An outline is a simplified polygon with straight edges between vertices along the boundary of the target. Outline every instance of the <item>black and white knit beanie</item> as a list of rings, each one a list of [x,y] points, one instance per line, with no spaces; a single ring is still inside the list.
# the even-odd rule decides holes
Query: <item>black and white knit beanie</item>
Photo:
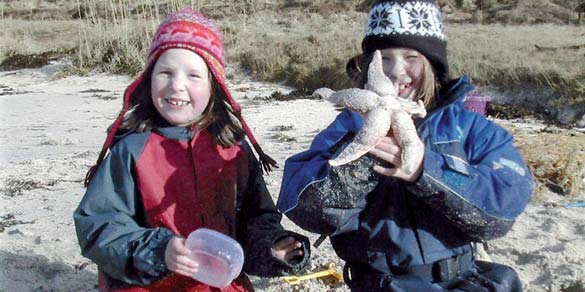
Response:
[[[443,29],[441,14],[439,8],[434,0],[405,1],[397,0],[395,1],[378,1],[371,7],[365,32],[365,36],[362,43],[363,54],[368,54],[378,50],[397,47],[404,47],[414,49],[418,51],[429,59],[439,80],[446,78],[448,74],[448,68],[446,48],[447,42]]]

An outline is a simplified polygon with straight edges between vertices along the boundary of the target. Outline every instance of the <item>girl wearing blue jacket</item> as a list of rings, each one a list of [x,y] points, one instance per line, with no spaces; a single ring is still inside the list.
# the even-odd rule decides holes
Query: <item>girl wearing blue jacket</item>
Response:
[[[346,109],[322,132],[316,136],[309,150],[290,157],[286,162],[280,195],[277,207],[301,227],[309,231],[329,236],[336,252],[345,262],[345,281],[353,291],[522,291],[520,279],[512,268],[499,264],[477,260],[473,250],[474,242],[480,242],[504,236],[529,202],[533,187],[532,176],[507,131],[480,115],[464,109],[465,97],[473,88],[468,77],[449,79],[446,51],[446,38],[443,32],[440,12],[434,0],[412,1],[378,1],[371,8],[362,47],[364,53],[348,61],[347,74],[363,88],[367,80],[366,74],[373,52],[380,49],[384,72],[392,82],[399,97],[415,101],[422,100],[428,112],[426,117],[414,120],[418,135],[417,144],[421,150],[414,157],[415,171],[408,172],[401,168],[401,147],[391,132],[379,141],[369,153],[348,164],[333,167],[328,164],[349,143],[364,124],[362,116]]]

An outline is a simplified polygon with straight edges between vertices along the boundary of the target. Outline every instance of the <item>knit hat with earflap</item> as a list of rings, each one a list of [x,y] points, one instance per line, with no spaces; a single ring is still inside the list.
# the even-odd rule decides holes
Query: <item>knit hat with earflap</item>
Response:
[[[447,43],[443,28],[441,14],[435,0],[423,0],[411,1],[397,0],[395,1],[378,1],[372,5],[369,14],[364,38],[362,42],[362,50],[364,54],[370,54],[377,50],[401,47],[415,49],[426,57],[431,63],[439,80],[444,80],[448,75],[448,68],[446,47]],[[355,58],[348,63],[348,72],[351,65]]]
[[[224,92],[227,100],[244,131],[259,156],[260,163],[264,171],[270,171],[277,163],[270,157],[264,153],[241,114],[241,106],[235,101],[227,87],[225,79],[225,60],[221,34],[220,30],[208,19],[200,13],[191,9],[185,9],[169,15],[162,21],[154,35],[148,53],[145,70],[125,91],[122,110],[110,128],[95,166],[89,171],[85,181],[87,186],[96,168],[103,160],[107,151],[112,145],[117,131],[124,118],[124,114],[129,110],[132,100],[133,93],[146,77],[147,71],[166,50],[178,48],[189,50],[197,54],[203,59],[219,86]]]

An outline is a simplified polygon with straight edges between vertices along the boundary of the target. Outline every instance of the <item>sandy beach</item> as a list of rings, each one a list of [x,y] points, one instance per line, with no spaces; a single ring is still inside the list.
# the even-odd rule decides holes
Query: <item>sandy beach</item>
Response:
[[[131,79],[127,76],[96,74],[83,77],[74,76],[58,79],[54,74],[60,65],[50,65],[42,68],[0,72],[0,291],[96,291],[97,269],[91,261],[81,256],[75,235],[72,214],[84,192],[82,181],[89,166],[94,163],[105,137],[105,130],[115,117],[121,105],[121,95]],[[539,202],[530,204],[509,233],[503,238],[488,242],[488,253],[494,261],[513,266],[519,273],[526,291],[585,291],[585,209],[581,207],[565,207],[562,203],[566,198],[539,187]],[[246,119],[265,150],[278,161],[281,167],[267,176],[266,181],[275,201],[279,190],[283,164],[286,158],[307,148],[316,133],[325,128],[337,113],[327,101],[302,99],[289,101],[269,101],[264,98],[276,91],[287,94],[294,89],[276,84],[255,82],[237,72],[230,72],[230,87],[235,97],[243,106]],[[305,281],[294,287],[279,278],[266,279],[252,277],[258,291],[349,291],[343,284],[329,278]],[[340,271],[344,263],[335,255],[327,239],[319,248],[313,250],[313,259],[310,271],[323,270],[330,263],[335,263]],[[516,133],[536,139],[547,126],[538,121],[519,121],[495,120],[500,124]],[[555,135],[570,135],[585,142],[585,134],[559,128]],[[286,219],[282,223],[288,228],[307,235],[314,241],[319,236],[302,231]],[[585,201],[585,193],[572,196],[575,201]]]

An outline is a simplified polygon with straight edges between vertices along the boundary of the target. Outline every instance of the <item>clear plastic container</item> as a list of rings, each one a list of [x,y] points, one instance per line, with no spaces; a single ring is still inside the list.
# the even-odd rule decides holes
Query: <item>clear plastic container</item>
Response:
[[[210,229],[200,228],[190,233],[186,242],[187,247],[191,250],[193,259],[200,264],[196,273],[189,275],[194,279],[213,287],[222,288],[228,286],[240,273],[243,265],[244,255],[242,248],[237,241],[226,235]]]

